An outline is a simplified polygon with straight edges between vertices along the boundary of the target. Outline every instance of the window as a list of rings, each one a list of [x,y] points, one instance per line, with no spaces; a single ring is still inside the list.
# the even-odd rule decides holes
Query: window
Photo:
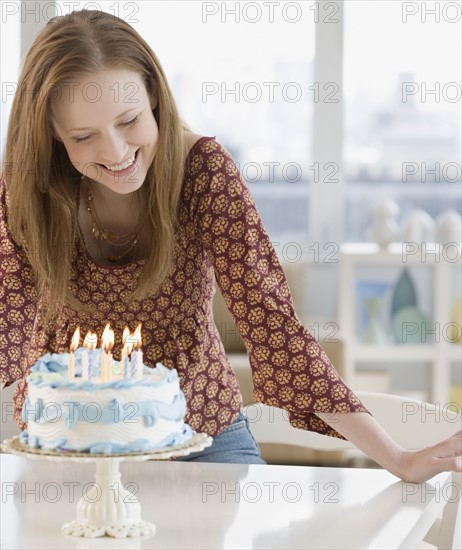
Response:
[[[301,8],[297,3],[274,5],[273,9],[256,2],[153,2],[140,5],[140,22],[137,29],[158,54],[165,69],[184,119],[197,132],[216,136],[219,141],[230,150],[251,190],[265,225],[274,240],[306,239],[308,204],[307,182],[310,178],[311,134],[315,88],[313,82],[314,40],[314,15],[306,2]],[[175,21],[173,28],[168,21]]]
[[[401,205],[400,220],[406,217],[412,209],[421,208],[434,218],[447,208],[461,209],[461,79],[461,3],[457,2],[348,1],[345,8],[344,43],[344,84],[345,106],[344,159],[346,186],[346,241],[367,241],[366,228],[371,222],[372,207],[385,198],[393,198]]]
[[[328,1],[232,2],[163,1],[155,2],[57,2],[58,14],[93,5],[126,20],[149,42],[163,65],[184,119],[198,133],[213,135],[230,150],[250,187],[266,227],[275,242],[303,241],[307,250],[313,240],[313,210],[329,211],[329,200],[336,200],[342,216],[332,214],[325,224],[341,223],[342,241],[368,241],[366,229],[371,222],[373,206],[383,198],[395,198],[401,205],[401,221],[413,208],[421,207],[434,217],[447,208],[461,209],[461,47],[460,2],[413,2],[378,0],[371,2],[347,0],[343,2]],[[342,187],[337,189],[315,184],[321,167],[313,160],[314,130],[314,112],[323,106],[326,95],[343,100]],[[315,61],[326,68],[343,52],[343,83],[340,73],[331,90],[327,83],[315,81]],[[315,32],[321,31],[322,23],[344,40],[336,50],[329,41],[315,53]],[[341,128],[342,120],[336,120],[336,128]]]

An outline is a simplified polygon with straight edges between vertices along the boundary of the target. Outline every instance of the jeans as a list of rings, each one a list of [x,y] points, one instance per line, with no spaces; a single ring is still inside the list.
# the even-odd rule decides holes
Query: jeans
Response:
[[[186,456],[176,458],[177,461],[189,461],[202,462],[225,463],[248,464],[267,464],[260,456],[260,449],[249,429],[247,417],[241,412],[237,419],[224,431],[213,439],[212,445],[200,452],[192,453]]]

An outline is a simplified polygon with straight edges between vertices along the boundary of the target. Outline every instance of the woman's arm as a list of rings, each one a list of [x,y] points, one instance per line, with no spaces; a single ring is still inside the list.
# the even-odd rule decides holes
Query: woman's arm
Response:
[[[0,175],[0,382],[4,385],[9,385],[23,377],[26,354],[32,338],[37,309],[37,295],[32,270],[23,250],[12,238],[8,227],[7,210],[7,197],[6,184]]]
[[[424,481],[443,471],[462,472],[462,431],[457,432],[453,436],[434,445],[418,451],[408,451],[397,445],[394,441],[373,417],[366,413],[356,412],[358,413],[315,413],[323,420],[381,466],[404,481],[419,483]]]
[[[256,401],[288,410],[291,426],[339,437],[334,428],[326,424],[314,413],[351,412],[368,412],[355,394],[348,388],[315,338],[301,323],[297,315],[284,271],[257,209],[250,191],[228,151],[211,137],[202,141],[191,156],[184,185],[185,209],[196,232],[200,253],[205,252],[214,269],[216,280],[227,306],[245,343],[252,371],[253,393]]]

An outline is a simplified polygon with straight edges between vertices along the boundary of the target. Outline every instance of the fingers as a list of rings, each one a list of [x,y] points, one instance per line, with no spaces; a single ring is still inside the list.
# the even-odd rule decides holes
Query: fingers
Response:
[[[443,458],[450,457],[456,457],[462,455],[462,431],[458,431],[452,436],[446,439],[441,441],[435,445],[426,449],[429,453],[429,455],[433,453],[435,457]]]
[[[438,464],[441,469],[441,472],[445,471],[462,472],[462,459],[459,455],[455,457],[441,458],[438,460]]]

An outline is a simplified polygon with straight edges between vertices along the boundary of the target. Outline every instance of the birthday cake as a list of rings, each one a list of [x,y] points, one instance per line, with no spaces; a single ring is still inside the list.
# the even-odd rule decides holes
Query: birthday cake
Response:
[[[178,375],[175,369],[167,369],[159,362],[154,369],[138,363],[136,372],[130,366],[128,359],[119,362],[111,359],[104,373],[99,361],[103,350],[91,349],[89,362],[88,351],[81,347],[73,353],[49,354],[42,356],[32,368],[27,378],[28,392],[22,411],[22,420],[27,423],[27,429],[20,434],[21,441],[29,447],[57,450],[61,452],[70,451],[86,452],[96,454],[107,454],[150,451],[187,442],[194,432],[184,421],[186,410],[186,403],[184,395],[180,388]],[[94,366],[100,366],[99,373],[94,370]]]

